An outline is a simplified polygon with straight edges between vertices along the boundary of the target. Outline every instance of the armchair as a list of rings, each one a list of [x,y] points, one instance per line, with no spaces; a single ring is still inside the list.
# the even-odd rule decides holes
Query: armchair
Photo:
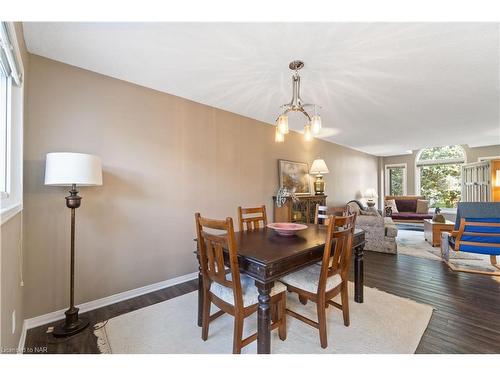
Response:
[[[354,200],[347,203],[350,212],[357,213],[356,223],[356,227],[364,230],[366,238],[365,250],[396,254],[397,252],[397,246],[396,239],[398,231],[396,226],[391,218],[382,216],[379,211],[373,208],[364,208],[358,201]]]
[[[452,271],[500,276],[500,268],[497,263],[497,258],[500,254],[500,202],[462,202],[458,204],[455,228],[451,233],[447,232],[441,233],[441,255],[443,260]],[[465,268],[459,268],[449,262],[449,258],[450,250],[489,255],[492,266],[499,271],[487,271]]]

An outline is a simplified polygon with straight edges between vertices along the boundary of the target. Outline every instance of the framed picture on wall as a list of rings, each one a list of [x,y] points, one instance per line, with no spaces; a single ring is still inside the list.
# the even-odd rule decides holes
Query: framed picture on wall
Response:
[[[297,162],[279,159],[278,162],[279,184],[280,188],[286,188],[290,190],[295,192],[296,195],[311,195],[310,181],[308,163]]]

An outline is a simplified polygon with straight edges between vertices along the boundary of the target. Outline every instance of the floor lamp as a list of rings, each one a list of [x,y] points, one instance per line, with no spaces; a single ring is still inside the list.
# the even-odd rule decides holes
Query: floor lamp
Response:
[[[99,157],[93,155],[77,153],[56,152],[54,153],[48,153],[46,157],[45,185],[58,186],[71,186],[70,195],[66,197],[66,206],[71,209],[71,244],[70,249],[71,253],[70,274],[70,307],[65,313],[65,323],[55,327],[53,333],[55,337],[65,337],[73,335],[85,329],[89,323],[87,320],[79,318],[78,313],[79,309],[74,306],[75,242],[75,209],[80,207],[81,199],[76,188],[77,186],[91,186],[102,185],[102,172],[101,161]]]

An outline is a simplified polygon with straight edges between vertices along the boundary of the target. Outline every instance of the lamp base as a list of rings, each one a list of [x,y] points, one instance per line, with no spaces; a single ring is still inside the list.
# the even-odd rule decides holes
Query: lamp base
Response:
[[[367,206],[371,208],[372,207],[374,207],[376,203],[373,201],[367,201],[366,204],[367,202]]]
[[[315,194],[316,195],[324,195],[325,185],[325,183],[321,174],[318,174],[318,175],[314,184]]]
[[[80,332],[87,328],[89,324],[89,320],[78,318],[78,308],[73,307],[65,312],[66,317],[65,322],[55,327],[53,333],[54,337],[66,337],[71,336]]]

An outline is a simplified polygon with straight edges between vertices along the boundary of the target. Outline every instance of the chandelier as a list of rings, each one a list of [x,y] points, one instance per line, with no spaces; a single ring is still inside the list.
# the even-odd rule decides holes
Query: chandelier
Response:
[[[319,134],[321,127],[321,118],[318,112],[318,106],[311,104],[304,104],[300,96],[300,81],[299,70],[304,67],[304,61],[296,60],[289,63],[289,68],[293,71],[292,80],[292,97],[291,102],[281,106],[281,112],[276,121],[275,138],[275,142],[284,142],[284,135],[289,133],[288,118],[287,114],[290,112],[300,112],[306,117],[307,121],[306,125],[304,127],[304,137],[305,141],[311,141],[313,137],[313,134]],[[313,107],[313,115],[311,116],[305,108]]]

